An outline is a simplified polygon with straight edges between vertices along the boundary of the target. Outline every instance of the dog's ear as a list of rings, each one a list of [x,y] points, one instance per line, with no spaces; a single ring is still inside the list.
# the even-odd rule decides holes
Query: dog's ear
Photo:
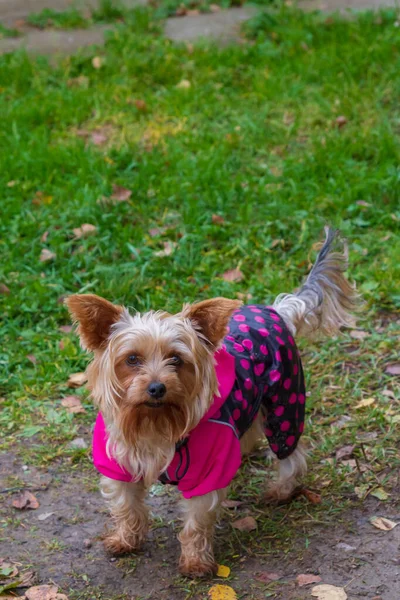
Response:
[[[231,316],[234,311],[241,306],[242,302],[238,300],[232,300],[221,297],[217,297],[194,304],[185,306],[182,312],[182,316],[191,320],[196,330],[200,332],[214,347],[218,346],[225,336],[227,332],[227,327]]]
[[[65,301],[73,321],[78,323],[78,333],[80,337],[83,348],[92,351],[101,347],[107,339],[110,333],[111,326],[118,321],[124,308],[116,305],[96,295],[90,294],[82,294],[80,295],[71,295]]]

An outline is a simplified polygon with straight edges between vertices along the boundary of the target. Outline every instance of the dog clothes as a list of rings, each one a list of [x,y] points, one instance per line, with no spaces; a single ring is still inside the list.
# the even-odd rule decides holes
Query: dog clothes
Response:
[[[168,468],[159,478],[163,483],[176,484],[185,498],[202,495],[228,486],[241,465],[240,439],[261,412],[264,430],[272,451],[281,459],[288,457],[294,450],[303,431],[306,393],[301,360],[293,338],[283,320],[273,308],[260,305],[242,306],[233,313],[222,348],[215,353],[215,366],[218,383],[219,396],[215,396],[212,406],[186,438],[177,444],[174,457]],[[106,452],[107,433],[103,417],[99,412],[94,429],[93,450],[94,464],[99,472],[114,480],[135,481],[135,473],[130,473]]]

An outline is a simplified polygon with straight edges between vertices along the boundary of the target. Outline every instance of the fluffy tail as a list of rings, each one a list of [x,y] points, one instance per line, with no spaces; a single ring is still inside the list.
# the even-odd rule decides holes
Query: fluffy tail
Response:
[[[274,303],[274,307],[284,320],[293,333],[306,337],[314,337],[320,333],[331,336],[339,332],[341,327],[355,327],[355,319],[352,313],[357,309],[359,302],[359,296],[344,274],[348,266],[348,251],[347,244],[341,239],[337,230],[325,227],[326,238],[314,264],[303,286],[295,294],[283,294],[277,297]],[[340,243],[341,248],[335,251],[334,246]]]

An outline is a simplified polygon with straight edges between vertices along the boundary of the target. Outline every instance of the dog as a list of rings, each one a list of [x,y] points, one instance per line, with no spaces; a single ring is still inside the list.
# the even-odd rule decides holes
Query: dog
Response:
[[[333,336],[343,327],[354,327],[353,313],[357,303],[357,292],[345,277],[348,261],[347,247],[336,232],[326,227],[326,239],[305,282],[297,292],[278,296],[272,306],[257,304],[244,306],[237,299],[215,298],[184,306],[181,312],[173,315],[160,311],[131,314],[124,308],[92,294],[68,296],[66,304],[77,327],[82,347],[94,355],[87,370],[89,390],[99,411],[94,431],[93,449],[94,463],[101,474],[101,490],[110,510],[115,526],[105,539],[105,548],[115,554],[136,550],[144,540],[148,527],[148,509],[145,503],[146,489],[159,479],[164,483],[174,483],[182,493],[183,528],[179,536],[181,551],[179,567],[182,574],[196,577],[216,573],[217,567],[213,551],[213,533],[218,507],[225,498],[229,484],[240,466],[241,458],[266,436],[273,452],[278,457],[278,475],[276,481],[269,485],[268,496],[277,500],[289,499],[307,468],[305,452],[299,440],[303,431],[306,394],[301,360],[294,338],[300,336],[311,339],[321,334]],[[339,251],[334,250],[335,243],[341,243]]]

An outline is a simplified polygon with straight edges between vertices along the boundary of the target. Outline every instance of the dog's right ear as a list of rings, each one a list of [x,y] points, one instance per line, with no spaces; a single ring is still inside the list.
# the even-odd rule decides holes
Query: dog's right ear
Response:
[[[71,295],[65,301],[73,321],[78,323],[78,328],[77,330],[81,340],[82,347],[91,351],[98,349],[104,345],[110,333],[111,326],[119,320],[123,311],[123,307],[115,305],[105,299],[93,294],[83,294],[79,295]]]

